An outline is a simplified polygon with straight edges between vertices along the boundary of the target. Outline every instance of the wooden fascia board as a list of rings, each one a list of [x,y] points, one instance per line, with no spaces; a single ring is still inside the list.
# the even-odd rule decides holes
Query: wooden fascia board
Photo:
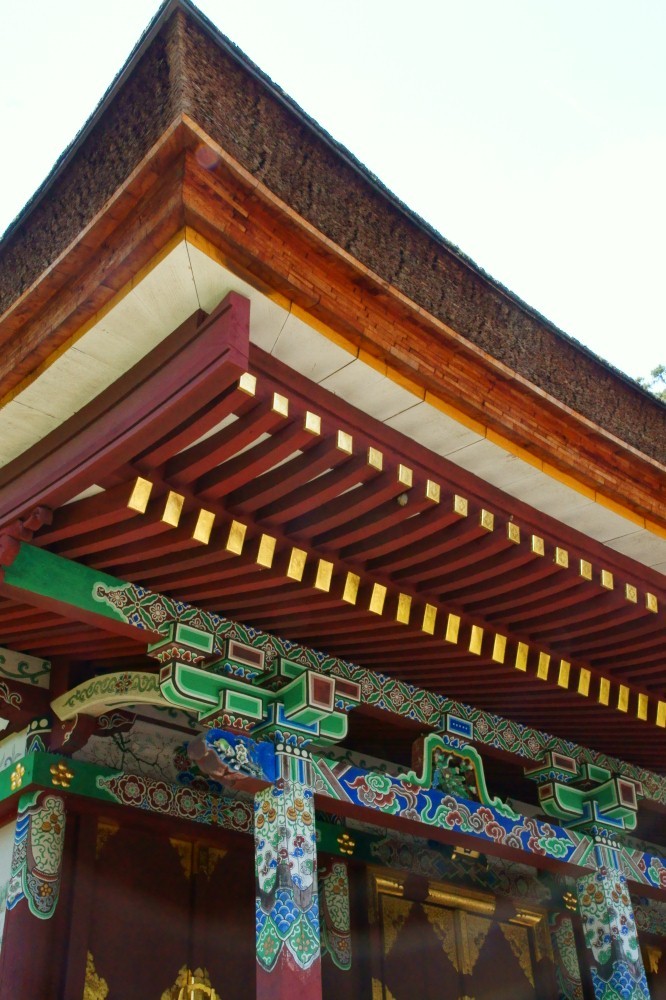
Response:
[[[665,531],[663,467],[556,400],[447,327],[316,230],[218,146],[186,115],[173,125],[94,220],[26,293],[0,319],[0,342],[8,345],[0,365],[0,396],[6,399],[86,330],[119,293],[188,223],[218,249],[225,263],[262,291],[275,290],[356,347],[372,355],[391,370],[462,412],[539,464],[547,464],[588,489],[593,489]],[[225,173],[222,187],[214,171],[203,170],[186,151],[203,142],[213,147]]]
[[[91,221],[28,289],[12,303],[0,318],[0,403],[20,392],[21,385],[37,376],[44,365],[73,343],[108,309],[119,293],[132,284],[145,266],[151,262],[183,228],[182,190],[184,145],[187,135],[178,119]]]
[[[535,460],[552,465],[589,489],[594,489],[666,529],[664,510],[664,467],[511,370],[428,313],[336,245],[286,205],[209,139],[224,166],[224,198],[217,193],[221,186],[217,173],[202,169],[191,155],[186,158],[184,189],[186,223],[211,242],[225,262],[236,260],[242,277],[261,288],[270,287],[308,312],[318,322],[348,340],[357,353],[363,350],[428,393],[466,413],[468,417],[533,456]],[[197,135],[205,142],[206,136],[197,128]]]

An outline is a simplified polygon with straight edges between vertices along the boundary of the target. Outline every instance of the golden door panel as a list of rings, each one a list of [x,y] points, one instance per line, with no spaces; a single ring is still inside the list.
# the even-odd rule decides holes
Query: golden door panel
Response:
[[[448,886],[430,885],[426,895],[409,891],[406,881],[392,875],[371,872],[372,908],[371,919],[374,925],[373,1000],[469,1000],[537,1000],[534,965],[534,930],[520,919],[497,919],[494,914],[496,901],[491,895],[471,892]],[[532,914],[532,923],[539,923],[540,914]]]

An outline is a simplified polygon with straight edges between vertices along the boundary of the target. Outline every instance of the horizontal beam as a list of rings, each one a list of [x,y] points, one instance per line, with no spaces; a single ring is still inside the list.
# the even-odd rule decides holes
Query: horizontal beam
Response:
[[[93,623],[100,627],[152,643],[166,636],[170,624],[196,621],[198,628],[210,637],[208,655],[224,655],[224,638],[232,629],[240,642],[288,659],[297,659],[313,671],[346,679],[361,685],[363,703],[393,715],[409,719],[435,730],[446,730],[449,715],[465,722],[469,741],[515,757],[523,765],[541,760],[546,752],[553,751],[575,757],[579,763],[590,762],[607,768],[613,773],[641,781],[645,799],[666,807],[666,777],[585,747],[576,746],[565,740],[346,661],[244,626],[220,615],[208,612],[27,544],[21,543],[17,557],[11,565],[4,568],[0,592],[35,605],[58,611],[66,617]]]
[[[422,831],[443,832],[452,843],[472,846],[485,853],[517,859],[537,867],[563,865],[585,870],[593,868],[594,843],[590,838],[521,815],[506,807],[502,811],[433,789],[419,788],[410,779],[413,775],[391,776],[319,755],[315,759],[315,768],[321,781],[317,793],[330,809],[334,803],[365,816],[374,815],[382,822],[415,824],[415,816]],[[249,834],[253,831],[253,803],[141,776],[78,760],[40,752],[27,755],[0,771],[0,804],[33,788],[45,788],[144,810],[160,815]],[[626,852],[629,861],[627,877],[642,890],[662,891],[661,872],[666,870],[666,860],[635,850]]]

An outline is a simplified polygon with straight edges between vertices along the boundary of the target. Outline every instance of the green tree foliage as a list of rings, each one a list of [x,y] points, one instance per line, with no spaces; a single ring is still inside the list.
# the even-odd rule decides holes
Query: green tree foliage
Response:
[[[659,364],[652,370],[647,378],[639,377],[637,381],[642,386],[650,391],[658,398],[666,403],[666,364]]]

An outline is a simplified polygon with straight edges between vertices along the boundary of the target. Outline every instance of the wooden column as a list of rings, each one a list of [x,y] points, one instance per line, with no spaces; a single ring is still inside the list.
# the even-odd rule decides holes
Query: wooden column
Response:
[[[315,819],[311,761],[307,751],[294,745],[277,742],[276,747],[277,778],[271,786],[257,793],[255,797],[256,932],[257,1000],[322,1000]]]
[[[651,1000],[637,935],[637,931],[626,878],[621,869],[618,845],[606,837],[606,844],[600,843],[595,847],[597,870],[579,879],[577,884],[579,907],[582,919],[586,948],[583,960],[587,960],[594,989],[595,1000]]]
[[[583,1000],[583,988],[580,971],[576,937],[572,918],[566,913],[550,914],[549,921],[555,967],[555,975],[558,1000]]]
[[[65,806],[63,797],[48,791],[34,791],[21,796],[19,801],[0,962],[0,1000],[13,1000],[17,997],[45,998],[58,996],[64,952],[62,936],[67,919],[55,919],[62,875],[65,828]]]

